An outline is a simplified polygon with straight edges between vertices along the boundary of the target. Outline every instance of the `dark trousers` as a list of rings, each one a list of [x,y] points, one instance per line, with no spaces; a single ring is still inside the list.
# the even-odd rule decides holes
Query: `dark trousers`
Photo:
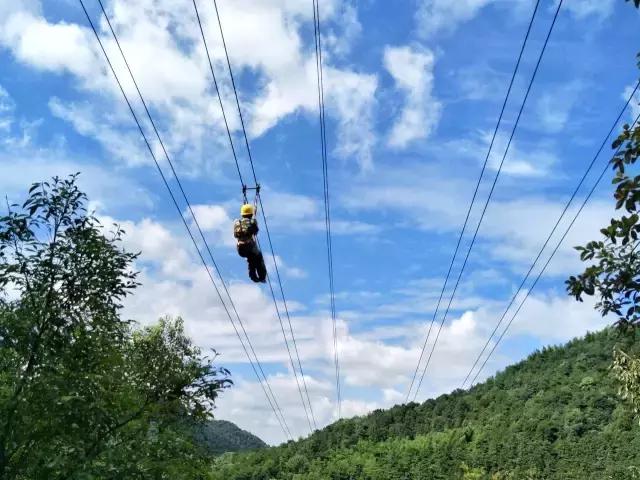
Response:
[[[266,282],[267,272],[262,253],[255,242],[238,244],[238,254],[242,257],[247,259],[249,276],[252,281],[262,283]]]

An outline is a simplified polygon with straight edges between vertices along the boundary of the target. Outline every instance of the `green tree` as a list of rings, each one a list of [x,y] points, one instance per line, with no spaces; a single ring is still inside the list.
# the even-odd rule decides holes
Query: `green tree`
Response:
[[[620,383],[620,388],[619,392],[620,396],[631,404],[636,414],[640,416],[640,358],[629,355],[619,349],[615,348],[614,355],[613,370]]]
[[[592,241],[583,246],[576,247],[582,261],[595,261],[579,275],[570,277],[567,283],[568,292],[579,301],[583,301],[583,295],[597,296],[598,300],[596,307],[603,315],[614,313],[618,318],[617,323],[622,326],[637,326],[640,321],[640,253],[637,249],[640,226],[638,211],[640,204],[640,175],[632,176],[629,172],[640,156],[640,126],[625,125],[622,133],[612,146],[620,149],[611,161],[615,174],[613,181],[616,186],[614,197],[616,201],[616,209],[624,209],[627,214],[611,220],[610,224],[601,230],[604,239]]]
[[[632,125],[624,124],[623,131],[611,146],[617,151],[610,163],[615,173],[612,183],[616,186],[614,194],[615,208],[627,212],[619,217],[611,219],[610,224],[600,230],[604,239],[592,241],[583,246],[576,247],[582,261],[595,261],[592,265],[588,266],[583,273],[569,278],[566,283],[568,292],[579,301],[583,301],[583,295],[593,296],[597,294],[598,300],[596,307],[603,315],[614,313],[618,316],[618,324],[622,326],[636,326],[640,321],[639,289],[640,285],[640,257],[637,251],[640,228],[638,211],[640,200],[640,176],[631,174],[640,155],[640,126],[637,121]],[[640,0],[633,0],[636,8],[640,8]]]
[[[218,393],[229,385],[228,371],[216,368],[186,337],[181,320],[162,319],[159,324],[142,330],[120,316],[123,300],[138,286],[133,265],[136,255],[121,249],[123,231],[114,225],[109,232],[86,210],[87,197],[77,188],[76,176],[33,184],[23,205],[10,205],[8,214],[0,219],[0,478],[161,478],[172,471],[172,478],[197,478],[192,470],[198,466],[198,450],[189,434],[190,422],[208,417]]]
[[[613,143],[616,153],[610,163],[615,173],[612,183],[616,185],[614,193],[615,208],[624,212],[617,218],[612,218],[609,225],[601,229],[602,239],[592,241],[583,246],[576,247],[582,261],[592,262],[582,273],[567,280],[567,291],[579,301],[583,301],[583,296],[596,296],[597,302],[595,307],[602,315],[615,314],[617,318],[616,324],[624,330],[635,329],[640,325],[640,252],[638,252],[640,229],[640,217],[638,213],[640,205],[640,175],[633,175],[640,155],[640,126],[637,121],[632,125],[624,124],[623,131]],[[620,390],[622,397],[630,401],[636,413],[640,412],[640,403],[639,358],[631,357],[621,350],[615,349],[613,369],[621,385]],[[640,0],[633,0],[636,8],[640,7]]]

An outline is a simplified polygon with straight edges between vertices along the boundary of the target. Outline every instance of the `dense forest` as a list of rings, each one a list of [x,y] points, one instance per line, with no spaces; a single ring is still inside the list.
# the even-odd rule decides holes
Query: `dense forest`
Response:
[[[340,421],[302,441],[249,453],[223,455],[215,462],[212,478],[216,480],[251,479],[372,479],[547,479],[640,479],[640,429],[629,406],[617,396],[618,384],[611,370],[612,353],[616,345],[637,354],[639,335],[631,336],[612,328],[571,342],[567,346],[546,348],[468,391],[456,391],[419,405],[415,403],[374,412],[366,417]]]
[[[267,446],[261,439],[251,433],[241,429],[232,422],[221,420],[212,420],[202,424],[196,424],[194,428],[197,442],[204,447],[207,452],[212,455],[217,455],[228,452],[236,452],[248,450],[253,450]]]

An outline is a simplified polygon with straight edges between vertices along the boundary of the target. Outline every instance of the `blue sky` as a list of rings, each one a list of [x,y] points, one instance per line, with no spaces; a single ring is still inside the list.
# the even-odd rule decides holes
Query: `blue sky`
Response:
[[[403,401],[477,179],[534,3],[529,0],[420,0],[405,2],[326,0],[321,2],[336,286],[344,416],[351,416]],[[19,201],[31,182],[78,171],[98,216],[125,226],[128,248],[143,251],[138,264],[143,285],[126,306],[125,315],[147,324],[164,314],[182,315],[197,344],[220,352],[219,361],[232,370],[237,385],[221,397],[216,413],[276,443],[284,440],[163,186],[76,1],[45,2],[0,0],[0,191]],[[638,13],[622,0],[565,0],[524,113],[418,399],[425,399],[459,386],[637,79]],[[249,132],[252,152],[316,417],[322,426],[336,418],[322,193],[311,0],[219,0],[220,11]],[[241,204],[240,188],[190,0],[110,0],[104,3],[203,227],[294,435],[306,435],[306,422],[268,291],[247,281],[245,267],[234,248],[230,225]],[[581,267],[570,247],[593,237],[612,212],[607,181],[581,217],[482,375],[482,379],[543,345],[562,342],[606,323],[586,304],[578,305],[563,293],[563,280]],[[557,3],[543,0],[470,223],[475,226]],[[245,177],[250,175],[211,1],[198,2]],[[87,0],[87,5],[138,113],[143,114],[95,1]]]

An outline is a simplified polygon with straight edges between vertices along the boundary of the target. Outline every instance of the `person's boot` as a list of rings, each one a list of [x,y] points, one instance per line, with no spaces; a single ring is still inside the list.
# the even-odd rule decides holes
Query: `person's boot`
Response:
[[[257,274],[255,266],[253,265],[251,261],[248,261],[248,270],[249,276],[252,281],[257,283],[261,281]]]
[[[266,266],[264,262],[264,258],[262,254],[261,253],[257,259],[257,264],[256,268],[258,277],[260,282],[262,283],[266,283],[267,271]]]

